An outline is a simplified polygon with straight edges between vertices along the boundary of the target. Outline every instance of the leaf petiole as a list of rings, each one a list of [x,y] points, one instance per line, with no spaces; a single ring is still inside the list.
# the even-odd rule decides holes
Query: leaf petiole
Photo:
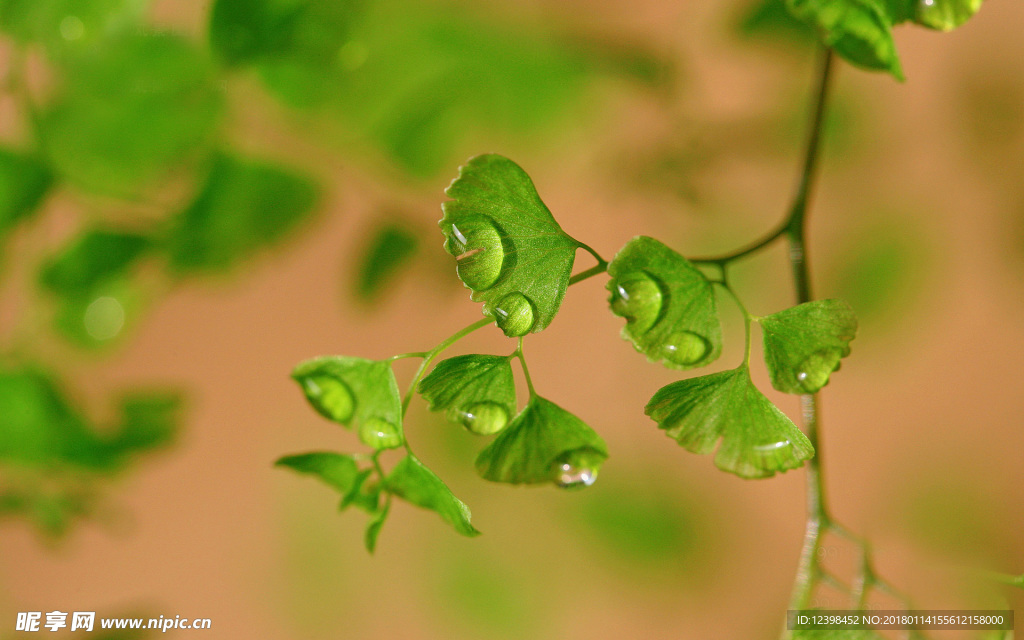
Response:
[[[407,411],[413,395],[418,384],[424,375],[428,366],[437,356],[456,342],[467,335],[493,322],[493,318],[488,317],[480,320],[462,329],[446,339],[429,352],[425,353],[422,357],[424,358],[413,379],[402,402],[402,412],[403,418]]]
[[[519,339],[517,348],[513,355],[519,359],[531,399],[537,395],[534,388],[529,372],[522,348],[523,344],[523,339],[521,336]]]

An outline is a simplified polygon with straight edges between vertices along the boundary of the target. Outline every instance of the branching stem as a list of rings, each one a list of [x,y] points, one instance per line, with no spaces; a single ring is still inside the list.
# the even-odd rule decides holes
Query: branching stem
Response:
[[[402,415],[405,416],[416,388],[419,382],[434,359],[457,341],[475,331],[493,322],[493,318],[486,317],[462,329],[443,341],[430,351],[423,355],[423,361],[415,374],[403,400],[402,405]],[[408,354],[414,356],[417,354]]]

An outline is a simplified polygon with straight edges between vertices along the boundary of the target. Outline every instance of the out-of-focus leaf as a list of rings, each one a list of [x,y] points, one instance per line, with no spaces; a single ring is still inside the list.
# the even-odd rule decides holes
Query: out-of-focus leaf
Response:
[[[795,18],[787,8],[785,0],[755,0],[745,8],[736,24],[736,30],[738,34],[746,38],[763,38],[802,44],[812,41],[815,36],[814,31],[804,22]]]
[[[54,317],[54,327],[62,337],[79,347],[90,349],[97,349],[110,346],[116,342],[116,338],[123,337],[132,320],[137,318],[143,301],[139,290],[135,288],[125,279],[117,279],[100,285],[81,295],[61,297],[58,301]]]
[[[557,312],[567,289],[576,251],[580,243],[565,233],[541,200],[529,176],[515,163],[499,154],[476,156],[460,169],[459,174],[445,192],[452,199],[442,204],[444,215],[439,224],[446,238],[445,249],[456,258],[458,276],[472,292],[471,299],[484,302],[484,313],[495,318],[497,324],[507,336],[520,336],[545,329]]]
[[[419,383],[418,391],[428,401],[431,411],[446,410],[448,419],[459,423],[477,435],[491,435],[500,431],[507,425],[516,408],[516,398],[513,374],[510,363],[510,357],[473,354],[468,354],[443,360]]]
[[[621,334],[651,360],[676,369],[688,369],[706,365],[718,357],[722,349],[721,327],[717,316],[714,292],[711,284],[700,271],[682,256],[657,240],[639,235],[624,246],[607,267],[611,279],[607,286],[611,293],[609,304],[613,313],[628,320]]]
[[[312,452],[310,453],[285,456],[276,461],[274,465],[292,469],[297,472],[315,476],[347,496],[353,488],[359,475],[357,464],[354,456],[332,452]]]
[[[151,245],[150,239],[145,235],[100,227],[96,227],[81,233],[69,245],[45,261],[40,272],[40,283],[50,291],[65,296],[89,295],[96,287],[122,275]]]
[[[871,70],[885,71],[902,81],[903,75],[892,34],[893,21],[888,8],[884,0],[786,0],[788,8],[797,17],[819,30],[823,42],[852,64]]]
[[[0,147],[0,242],[7,232],[34,212],[51,186],[53,180],[48,166],[33,156],[9,149]]]
[[[102,41],[111,34],[123,30],[139,20],[149,0],[3,0],[0,4],[0,29],[22,43],[41,43],[52,57],[62,59],[68,54],[85,50]]]
[[[145,451],[165,446],[172,441],[180,425],[183,399],[180,393],[172,391],[134,391],[121,398],[121,425],[113,440],[113,447],[123,453]]]
[[[74,409],[53,377],[39,369],[0,369],[0,461],[42,466],[64,463],[87,469],[104,470],[114,469],[122,460],[119,451],[106,439],[100,437]]]
[[[469,508],[451,492],[441,479],[412,455],[408,455],[399,462],[387,477],[385,485],[387,491],[413,504],[436,512],[459,533],[466,536],[476,536],[480,533],[471,523],[471,514]]]
[[[168,242],[172,269],[184,274],[224,270],[262,249],[280,242],[312,213],[318,196],[317,186],[304,176],[274,165],[246,161],[218,154],[203,189],[191,205],[175,217]]]
[[[366,302],[373,302],[379,299],[386,289],[408,265],[418,249],[420,237],[403,225],[392,222],[385,222],[377,227],[366,246],[357,268],[355,290],[358,297]]]
[[[759,478],[799,467],[814,454],[813,446],[796,425],[764,396],[753,384],[746,365],[735,369],[674,382],[658,390],[645,407],[645,413],[658,423],[659,428],[666,430],[666,434],[694,453],[705,454],[711,453],[721,438],[721,444],[715,457],[715,464],[721,469],[745,478]]]
[[[201,52],[184,39],[176,35],[130,31],[76,57],[67,69],[62,90],[40,118],[40,133],[45,150],[58,173],[79,187],[117,195],[135,193],[183,161],[208,147],[220,118],[223,103],[215,84],[211,65]]]
[[[586,80],[593,75],[594,66],[570,46],[539,30],[521,27],[490,16],[469,5],[453,6],[404,0],[323,3],[310,0],[244,2],[240,0],[218,0],[212,15],[210,35],[214,48],[228,61],[255,63],[270,90],[295,108],[317,108],[364,146],[371,146],[414,175],[429,177],[449,166],[462,141],[482,130],[496,130],[520,136],[540,131],[579,104]]]
[[[533,396],[527,406],[497,438],[479,454],[475,464],[478,473],[486,480],[516,484],[536,484],[553,483],[564,488],[589,487],[596,479],[601,465],[608,455],[607,447],[603,439],[579,418],[544,398]]]
[[[281,56],[302,58],[313,64],[329,65],[336,62],[339,50],[346,40],[351,23],[360,15],[363,2],[355,0],[337,0],[330,2],[321,2],[297,0],[215,0],[210,12],[209,36],[211,46],[221,58],[232,65],[249,63]]]
[[[928,234],[914,226],[887,222],[870,226],[862,232],[850,234],[844,246],[833,250],[834,262],[829,280],[833,283],[830,289],[838,296],[850,303],[863,323],[874,325],[864,335],[874,334],[884,329],[903,325],[899,320],[924,286],[925,267],[929,261]],[[907,220],[906,216],[890,216],[889,220]]]
[[[389,509],[386,507],[375,515],[375,516],[368,524],[364,536],[364,545],[369,553],[374,553],[379,535],[389,513]]]
[[[773,387],[783,392],[796,394],[815,393],[828,383],[830,375],[839,368],[841,359],[850,354],[849,344],[856,335],[857,321],[852,308],[842,300],[831,299],[808,302],[759,319],[763,330],[765,358]]]

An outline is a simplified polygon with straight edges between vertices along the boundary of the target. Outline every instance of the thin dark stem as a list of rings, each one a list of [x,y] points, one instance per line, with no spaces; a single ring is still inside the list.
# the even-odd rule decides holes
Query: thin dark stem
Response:
[[[812,296],[805,240],[808,205],[816,176],[824,118],[830,84],[832,61],[832,51],[826,47],[822,54],[818,75],[819,79],[804,158],[796,193],[782,231],[789,239],[789,255],[798,303],[809,302]],[[807,464],[807,521],[802,551],[790,603],[791,610],[805,608],[810,598],[818,571],[816,562],[823,526],[827,527],[829,523],[825,497],[819,436],[820,409],[815,393],[801,396],[803,428],[816,453]]]

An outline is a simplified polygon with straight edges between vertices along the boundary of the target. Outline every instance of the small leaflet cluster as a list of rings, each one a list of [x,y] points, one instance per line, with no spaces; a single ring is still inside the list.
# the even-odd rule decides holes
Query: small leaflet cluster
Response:
[[[423,375],[436,356],[470,330],[489,323],[483,320],[422,355],[424,364],[412,382],[407,399],[417,390],[431,408],[475,435],[495,438],[476,456],[475,469],[483,479],[501,483],[583,488],[593,484],[609,452],[603,439],[581,419],[533,390],[522,349],[523,336],[546,329],[554,317],[569,286],[576,250],[587,247],[564,232],[540,198],[530,178],[518,165],[500,155],[473,157],[449,187],[440,226],[460,279],[483,308],[484,315],[519,345],[510,355],[464,354],[439,361],[429,374]],[[462,535],[477,535],[468,507],[413,454],[402,427],[405,410],[390,361],[337,356],[313,359],[299,365],[292,374],[313,408],[327,419],[354,430],[372,454],[316,452],[284,457],[277,464],[318,477],[340,493],[340,508],[356,507],[369,513],[365,544],[372,552],[394,497],[436,512]],[[749,374],[749,348],[744,362],[734,369],[674,382],[655,392],[645,411],[669,436],[694,453],[714,453],[717,467],[745,478],[758,478],[799,467],[814,454],[812,445],[795,424],[754,386]],[[651,361],[673,369],[688,370],[709,365],[722,353],[722,332],[716,304],[716,285],[729,290],[725,281],[711,279],[687,259],[657,240],[640,236],[625,245],[607,267],[610,311],[626,321],[621,334]],[[765,317],[747,316],[747,328],[753,320],[762,326],[766,364],[774,387],[787,393],[816,393],[847,354],[857,326],[850,306],[835,299],[803,304]],[[518,408],[512,360],[519,359],[530,395],[524,407]],[[405,451],[389,472],[384,470],[380,454],[391,449]]]

